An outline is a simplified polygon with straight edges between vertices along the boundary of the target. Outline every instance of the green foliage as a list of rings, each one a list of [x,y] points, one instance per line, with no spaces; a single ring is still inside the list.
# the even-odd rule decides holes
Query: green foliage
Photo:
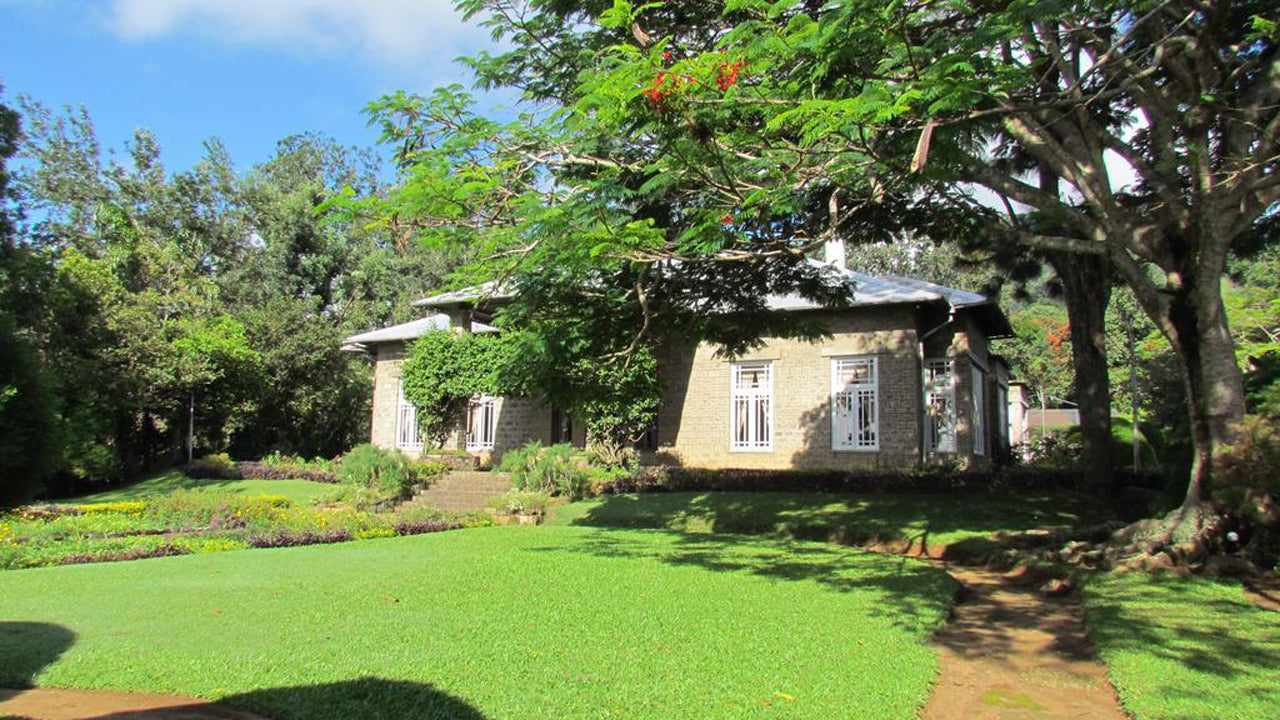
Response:
[[[355,447],[341,458],[336,473],[341,482],[355,489],[369,491],[372,495],[360,503],[362,505],[394,501],[405,498],[419,481],[414,461],[400,453],[366,443]]]
[[[42,489],[44,482],[60,463],[60,449],[55,412],[56,402],[44,372],[39,366],[38,357],[26,340],[18,335],[12,319],[0,309],[0,508],[16,505],[31,499]]]
[[[1261,567],[1270,568],[1280,564],[1280,477],[1276,470],[1280,465],[1280,431],[1272,419],[1249,415],[1240,428],[1240,435],[1236,442],[1216,458],[1214,500],[1221,510],[1239,522],[1245,552]]]
[[[227,453],[218,453],[203,456],[187,464],[186,471],[193,475],[226,475],[235,468],[235,463]]]
[[[439,442],[459,423],[470,399],[480,395],[502,395],[513,389],[505,380],[505,371],[518,349],[521,337],[511,334],[481,334],[432,331],[412,342],[402,368],[405,397],[417,407],[419,431],[428,438]]]
[[[1057,402],[1070,396],[1073,382],[1069,320],[1063,306],[1046,302],[1039,302],[1021,309],[1011,315],[1010,322],[1014,330],[1014,337],[996,341],[992,348],[1010,360],[1011,377],[1027,382],[1036,393],[1046,393],[1048,407],[1055,407]]]
[[[491,508],[501,513],[509,515],[533,515],[542,516],[546,514],[551,502],[551,495],[545,491],[525,489],[514,489],[492,499],[486,504]]]
[[[578,454],[571,445],[563,443],[544,447],[538,440],[504,453],[498,471],[510,473],[513,486],[520,491],[561,495],[571,500],[577,500],[586,496],[590,490],[591,470],[587,465],[584,457]]]

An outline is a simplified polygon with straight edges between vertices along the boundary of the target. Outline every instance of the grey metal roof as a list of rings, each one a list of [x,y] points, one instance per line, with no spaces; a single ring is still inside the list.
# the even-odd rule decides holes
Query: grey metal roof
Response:
[[[415,339],[431,331],[448,329],[451,325],[449,317],[441,312],[420,319],[351,336],[343,340],[343,350],[360,351],[367,345],[388,342],[405,341]],[[472,322],[472,331],[477,333],[496,332],[497,328],[478,322]]]
[[[851,270],[827,266],[833,273],[840,273],[856,286],[852,306],[861,306],[942,301],[955,308],[984,304],[990,301],[980,294],[948,287],[921,280],[897,276],[873,276]],[[781,311],[813,310],[822,309],[822,305],[795,294],[769,296],[766,300],[770,309]],[[818,265],[826,264],[814,261]]]
[[[513,297],[513,293],[506,287],[501,285],[495,280],[468,287],[455,291],[442,293],[415,300],[412,305],[416,307],[445,307],[471,303],[481,298],[490,299],[506,299]]]

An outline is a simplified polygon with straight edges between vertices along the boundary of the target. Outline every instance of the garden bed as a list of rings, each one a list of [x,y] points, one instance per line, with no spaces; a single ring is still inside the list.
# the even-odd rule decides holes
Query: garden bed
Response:
[[[106,504],[31,506],[0,517],[0,570],[55,565],[113,561],[239,549],[341,542],[356,539],[418,534],[493,523],[486,513],[453,514],[418,508],[394,513],[373,513],[346,507],[303,507],[282,496],[243,496],[225,492],[181,490],[147,501]]]

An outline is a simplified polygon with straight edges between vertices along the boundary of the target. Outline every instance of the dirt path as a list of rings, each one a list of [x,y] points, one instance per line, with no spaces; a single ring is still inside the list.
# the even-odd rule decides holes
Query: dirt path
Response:
[[[1102,665],[1086,636],[1082,609],[1076,601],[1041,597],[1034,585],[996,572],[951,566],[946,569],[969,589],[956,605],[952,621],[937,634],[933,641],[941,653],[940,678],[921,716],[922,720],[996,720],[1035,719],[1127,720]]]
[[[40,720],[263,720],[257,716],[229,709],[203,700],[163,695],[86,690],[31,689],[27,690],[0,690],[0,718],[12,716]]]

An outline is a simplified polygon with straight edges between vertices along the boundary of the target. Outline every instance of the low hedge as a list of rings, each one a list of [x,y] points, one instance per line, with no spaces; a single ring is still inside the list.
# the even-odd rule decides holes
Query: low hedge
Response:
[[[1018,468],[966,471],[927,468],[908,471],[856,472],[829,470],[705,469],[699,468],[648,466],[628,474],[611,478],[594,486],[594,491],[599,494],[718,491],[861,493],[927,493],[936,494],[986,492],[1017,490],[1081,489],[1085,480],[1078,471]],[[1117,485],[1133,484],[1133,480],[1117,477]]]
[[[196,479],[251,479],[276,480],[297,479],[329,484],[336,484],[340,481],[334,472],[289,466],[271,465],[260,462],[245,461],[228,463],[212,462],[198,460],[180,467],[181,472],[188,477]]]

